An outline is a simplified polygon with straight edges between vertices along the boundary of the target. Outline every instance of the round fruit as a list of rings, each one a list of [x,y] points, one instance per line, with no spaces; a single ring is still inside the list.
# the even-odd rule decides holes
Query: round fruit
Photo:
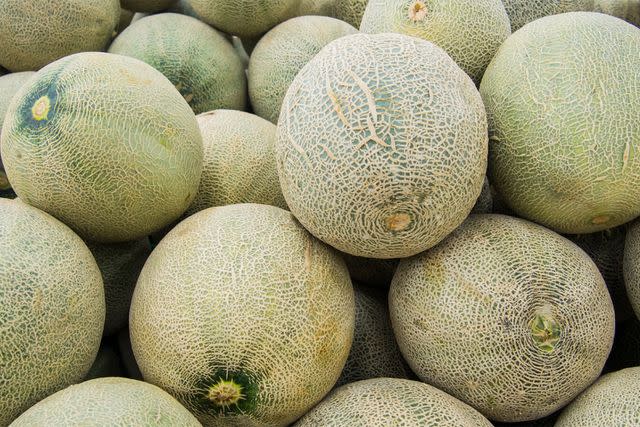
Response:
[[[514,32],[522,27],[526,24],[546,16],[578,11],[592,11],[594,0],[502,0],[508,15],[510,19],[512,32]]]
[[[317,406],[294,425],[298,427],[340,427],[344,426],[357,427],[369,427],[397,425],[412,425],[428,427],[452,426],[469,427],[491,426],[492,424],[478,412],[471,407],[449,395],[427,384],[411,380],[391,378],[375,378],[345,385],[335,390]]]
[[[95,425],[124,426],[161,426],[170,427],[174,426],[197,427],[202,426],[193,415],[168,394],[156,386],[131,379],[111,377],[95,379],[71,386],[52,395],[33,406],[11,424],[12,427],[81,426]]]
[[[333,16],[348,23],[354,27],[359,29],[368,1],[369,0],[335,0]]]
[[[640,396],[638,392],[640,385],[640,367],[634,367],[608,374],[603,376],[567,407],[563,411],[555,426],[560,427],[573,427],[626,426],[638,425],[639,419],[638,409],[640,405]]]
[[[251,55],[248,71],[249,92],[251,103],[256,114],[272,122],[277,123],[282,103],[288,88],[298,73],[322,48],[335,39],[348,35],[357,33],[357,30],[346,23],[337,19],[321,16],[301,16],[287,21],[277,26],[260,39]]]
[[[137,58],[147,63],[165,75],[177,88],[196,114],[220,108],[244,109],[246,105],[246,78],[243,63],[230,42],[220,33],[197,19],[183,15],[171,13],[164,13],[145,17],[132,24],[116,38],[108,52]]]
[[[135,240],[152,233],[178,218],[190,204],[195,196],[202,168],[202,140],[195,116],[185,101],[165,77],[150,66],[133,58],[103,53],[81,53],[64,58],[44,68],[17,93],[10,105],[3,127],[1,148],[5,169],[15,191],[23,201],[46,211],[66,223],[88,240],[107,242]]]
[[[79,237],[66,226],[46,213],[19,201],[0,199],[0,326],[0,376],[2,383],[0,390],[0,425],[6,426],[21,413],[41,399],[83,378],[89,370],[97,354],[103,329],[105,310],[103,285],[99,269],[89,250]]]
[[[123,366],[119,355],[115,348],[110,344],[103,342],[100,347],[94,362],[84,379],[85,381],[97,378],[117,376],[124,376]]]
[[[79,52],[104,50],[119,22],[121,9],[118,0],[2,0],[0,4],[0,27],[2,31],[0,38],[0,65],[12,71],[35,71],[48,64],[65,56]]]
[[[637,26],[640,26],[640,0],[595,0],[594,11],[604,13],[618,17],[627,21]]]
[[[340,250],[357,256],[379,258],[400,258],[419,253],[437,244],[466,218],[480,194],[486,168],[487,144],[487,125],[484,107],[473,82],[444,51],[430,42],[398,34],[355,34],[331,42],[301,70],[287,92],[278,124],[278,172],[284,196],[293,214],[315,236]]]
[[[377,33],[394,32],[429,40],[445,50],[458,65],[478,84],[487,66],[501,45],[511,33],[509,19],[501,0],[369,0],[359,29],[365,33]]]
[[[134,293],[130,317],[131,339],[135,357],[146,380],[165,389],[177,398],[207,426],[284,426],[296,420],[321,400],[335,384],[347,359],[354,332],[354,295],[346,267],[336,252],[311,236],[287,211],[267,205],[242,204],[204,210],[186,219],[172,230],[157,246],[144,267]]]
[[[260,117],[245,112],[225,110],[218,110],[199,115],[197,119],[202,133],[204,146],[204,166],[199,188],[195,200],[186,213],[191,214],[207,208],[242,203],[254,203],[277,206],[286,209],[286,203],[282,194],[277,173],[275,156],[276,134],[276,126]]]
[[[625,241],[623,261],[623,273],[624,281],[628,297],[635,313],[638,318],[640,318],[640,220],[633,223],[628,229]]]
[[[637,49],[640,44],[640,30],[617,18],[597,13],[576,12],[543,18],[528,25],[510,37],[503,45],[485,73],[480,90],[487,109],[490,132],[490,180],[505,201],[518,215],[542,224],[559,232],[575,234],[590,233],[621,225],[640,215],[640,187],[635,184],[640,178],[640,109],[631,107],[640,103],[640,56]]]
[[[190,4],[197,15],[205,22],[226,33],[244,37],[257,37],[266,32],[278,24],[296,15],[300,0],[190,0]]]
[[[333,16],[333,11],[335,0],[301,0],[296,15],[299,16],[320,15],[323,16]]]
[[[520,219],[499,215],[473,215],[437,247],[416,257],[401,261],[392,283],[389,296],[392,325],[402,353],[414,372],[423,380],[466,402],[492,420],[516,422],[541,418],[563,407],[598,377],[604,365],[612,345],[614,330],[613,306],[603,279],[593,261],[574,243],[541,226]]]
[[[119,0],[123,8],[136,12],[144,12],[148,13],[155,12],[159,12],[168,8],[177,1],[175,0]]]

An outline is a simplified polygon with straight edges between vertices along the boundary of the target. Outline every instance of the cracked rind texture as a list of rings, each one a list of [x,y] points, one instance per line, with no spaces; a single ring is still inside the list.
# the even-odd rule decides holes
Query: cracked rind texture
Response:
[[[391,378],[376,378],[348,384],[336,389],[319,404],[295,424],[295,427],[341,427],[345,426],[358,427],[414,426],[433,427],[492,427],[491,423],[473,408],[440,390],[427,384],[411,380]]]
[[[244,38],[253,38],[262,35],[278,24],[295,16],[298,9],[300,0],[189,0],[193,9],[203,21],[224,32]]]
[[[640,367],[633,367],[605,375],[600,378],[568,406],[564,409],[554,427],[590,427],[613,426],[635,426],[640,424],[640,396],[637,391],[640,387]]]
[[[547,16],[572,12],[584,11],[588,12],[593,10],[594,0],[502,0],[508,15],[510,19],[512,32],[516,31],[528,23]]]
[[[105,312],[103,283],[95,260],[82,240],[66,226],[46,213],[18,201],[0,199],[0,326],[0,376],[3,386],[0,390],[0,425],[5,426],[25,410],[41,399],[83,378],[89,370],[97,354],[102,334]]]
[[[471,215],[468,220],[436,248],[412,258],[402,260],[391,285],[389,300],[392,324],[400,349],[413,371],[423,380],[461,399],[495,421],[514,422],[537,419],[550,414],[567,404],[599,376],[612,346],[614,331],[614,310],[604,281],[594,262],[574,243],[543,227],[524,220],[500,215]],[[548,346],[540,338],[532,324],[540,315],[555,327],[550,328]]]
[[[56,393],[41,401],[27,411],[11,424],[11,427],[81,426],[86,427],[99,427],[103,426],[122,427],[132,426],[185,427],[202,427],[197,419],[185,408],[167,393],[154,385],[126,378],[109,377],[90,380],[67,388]]]
[[[101,51],[107,46],[119,22],[121,9],[118,0],[3,0],[0,4],[0,27],[2,31],[0,38],[0,65],[12,71],[35,71],[54,61],[71,54],[88,51]]]
[[[260,117],[240,111],[217,110],[197,116],[203,138],[204,152],[204,163],[202,176],[196,197],[186,214],[190,215],[207,208],[242,203],[253,203],[271,205],[286,209],[287,206],[281,191],[276,168],[275,148],[276,142],[276,126]]]
[[[121,6],[126,9],[136,12],[140,12],[151,13],[159,12],[167,9],[173,5],[177,0],[120,0]]]
[[[348,23],[356,28],[360,28],[361,23],[368,1],[369,0],[335,0],[333,14],[333,16]]]
[[[446,51],[446,52],[478,85],[486,68],[501,45],[511,34],[509,18],[500,0],[369,0],[360,27],[362,33],[383,33],[390,32],[399,33],[431,41]]]
[[[595,0],[593,11],[608,14],[625,20],[637,26],[640,26],[640,0]]]
[[[324,397],[336,382],[347,359],[353,337],[355,312],[353,288],[343,261],[335,251],[310,235],[288,211],[267,205],[242,204],[204,210],[188,218],[173,229],[159,244],[146,263],[135,290],[130,317],[131,339],[136,359],[146,380],[167,390],[195,414],[205,426],[285,426],[299,418]],[[245,398],[223,410],[207,398],[209,388],[224,378],[242,385]]]
[[[486,169],[488,144],[486,115],[479,93],[471,80],[442,49],[427,41],[398,34],[355,34],[335,40],[320,51],[296,76],[286,95],[278,124],[277,160],[279,177],[285,199],[294,215],[312,234],[343,252],[370,258],[399,258],[413,255],[434,246],[466,219],[480,193]]]
[[[562,233],[576,234],[591,233],[621,225],[640,215],[640,187],[636,184],[640,177],[640,109],[632,107],[640,104],[640,56],[637,49],[640,44],[640,30],[617,18],[598,13],[575,12],[539,19],[513,34],[502,46],[486,72],[480,88],[489,119],[490,137],[489,179],[506,202],[517,214]]]
[[[386,293],[378,293],[354,285],[355,299],[355,333],[349,356],[336,386],[367,379],[384,377],[393,378],[408,378],[410,371],[403,358],[397,345],[391,325],[386,298]]]
[[[623,276],[627,295],[635,313],[636,317],[640,319],[640,220],[636,220],[628,228],[625,241],[623,261]]]
[[[256,114],[272,122],[277,123],[284,97],[289,87],[298,73],[324,46],[341,37],[357,33],[356,29],[341,20],[322,16],[303,16],[291,19],[275,27],[262,37],[251,54],[248,71],[249,94],[252,106]]]
[[[1,150],[5,169],[15,191],[22,200],[51,214],[75,230],[85,239],[104,243],[136,240],[155,232],[179,217],[188,208],[196,194],[202,168],[202,140],[195,116],[186,102],[173,86],[162,74],[143,62],[129,57],[104,53],[81,53],[64,58],[44,68],[20,90],[12,100],[3,127]]]
[[[139,59],[154,67],[170,80],[189,104],[196,115],[215,109],[231,109],[244,110],[246,106],[247,84],[243,63],[233,46],[224,36],[206,24],[193,17],[172,13],[164,13],[143,18],[132,24],[117,37],[109,48],[109,53],[119,54]]]

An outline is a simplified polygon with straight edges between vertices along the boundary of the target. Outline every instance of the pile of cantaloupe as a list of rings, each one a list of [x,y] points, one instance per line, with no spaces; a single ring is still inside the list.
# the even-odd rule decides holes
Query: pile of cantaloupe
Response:
[[[334,427],[543,425],[565,427],[640,426],[640,99],[640,0],[0,0],[0,426],[285,426]]]

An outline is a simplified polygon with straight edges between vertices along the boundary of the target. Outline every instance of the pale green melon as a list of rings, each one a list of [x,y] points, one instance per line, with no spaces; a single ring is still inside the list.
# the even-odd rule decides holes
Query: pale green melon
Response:
[[[189,215],[210,207],[221,206],[242,203],[255,203],[287,208],[279,183],[276,167],[275,149],[276,141],[276,126],[269,122],[255,115],[239,111],[219,110],[199,115],[197,118],[203,138],[204,150],[204,163],[202,176],[195,200],[187,212]]]
[[[14,427],[82,426],[86,427],[119,426],[198,427],[202,424],[171,396],[156,386],[131,379],[110,377],[90,380],[67,388],[56,393],[41,401],[27,411],[10,425]]]
[[[461,223],[470,212],[481,191],[486,169],[487,143],[487,125],[484,107],[474,83],[442,49],[429,42],[399,34],[355,34],[338,39],[325,46],[297,75],[287,92],[279,119],[277,153],[279,177],[285,199],[293,214],[312,234],[343,252],[362,257],[379,258],[399,258],[413,255],[434,246]]]
[[[64,58],[44,68],[21,89],[13,99],[3,125],[1,150],[5,169],[15,191],[23,201],[46,211],[73,228],[87,240],[113,242],[135,240],[152,233],[178,218],[191,203],[196,193],[202,168],[202,140],[195,116],[182,96],[162,74],[139,60],[122,56],[103,53],[81,53]]]
[[[511,33],[509,19],[501,0],[369,0],[360,28],[363,33],[376,33],[395,32],[428,40],[443,48],[451,57],[478,85],[485,69],[501,45]]]
[[[369,0],[335,0],[334,7],[333,16],[348,23],[354,27],[359,29],[368,1]]]
[[[385,297],[387,293],[377,292],[355,285],[355,330],[353,342],[347,361],[336,386],[361,380],[384,377],[397,378],[408,378],[410,372],[401,355],[394,336],[389,316],[389,312]]]
[[[388,288],[399,263],[399,259],[384,259],[366,258],[353,256],[346,253],[341,253],[345,261],[353,281],[369,286],[384,288]]]
[[[122,364],[120,356],[115,348],[110,344],[103,341],[100,347],[94,362],[84,379],[85,381],[97,378],[117,376],[124,376],[124,368]]]
[[[301,0],[299,4],[296,16],[307,16],[311,15],[328,16],[333,16],[334,4],[336,0]]]
[[[602,376],[596,383],[591,386],[566,408],[563,411],[554,427],[591,427],[614,426],[636,426],[640,424],[640,395],[638,391],[640,387],[640,367],[633,367]]]
[[[630,108],[640,102],[640,77],[640,54],[640,30],[619,19],[598,13],[575,12],[539,19],[513,34],[502,46],[486,72],[480,90],[488,112],[490,132],[490,180],[505,201],[518,215],[542,224],[559,232],[575,234],[590,233],[618,226],[640,215],[640,155],[640,108]]]
[[[136,12],[144,12],[146,13],[159,12],[168,8],[176,2],[176,0],[119,0],[123,8]]]
[[[68,55],[80,52],[103,50],[108,44],[119,21],[121,9],[118,0],[1,0],[0,5],[0,27],[2,31],[0,38],[0,65],[12,71],[35,71],[56,60]]]
[[[216,109],[244,109],[246,105],[246,78],[242,62],[232,45],[224,36],[197,19],[183,15],[171,13],[164,13],[146,17],[135,22],[116,38],[109,49],[109,53],[124,55],[136,58],[149,64],[165,75],[177,88],[196,114]]]
[[[623,260],[623,274],[626,291],[636,316],[640,319],[640,220],[636,220],[629,228],[626,235]]]
[[[25,410],[41,399],[83,378],[89,370],[98,351],[102,334],[105,314],[104,289],[99,269],[88,248],[72,230],[46,213],[18,201],[0,199],[0,376],[2,383],[0,390],[0,425],[5,426]]]
[[[197,15],[205,22],[226,33],[243,37],[257,37],[266,32],[278,24],[296,15],[300,0],[190,0],[190,4]]]
[[[473,408],[436,388],[422,382],[393,378],[375,378],[345,385],[335,390],[317,406],[294,425],[298,427],[372,427],[403,426],[439,427],[445,426],[468,427],[492,427],[491,423]]]
[[[135,357],[146,380],[167,390],[196,415],[205,426],[285,426],[299,418],[323,398],[335,384],[347,359],[354,332],[354,299],[352,287],[345,264],[336,252],[311,236],[287,211],[271,206],[252,204],[242,204],[204,210],[186,219],[172,230],[158,245],[146,263],[135,290],[130,315],[131,340]]]
[[[594,11],[608,14],[625,20],[637,26],[640,26],[640,0],[595,0]]]
[[[282,103],[288,88],[300,70],[325,46],[337,38],[357,33],[356,29],[337,19],[321,16],[301,16],[287,21],[274,28],[262,37],[251,54],[248,72],[249,93],[252,106],[256,114],[272,122],[277,123]]]
[[[594,262],[576,245],[567,239],[539,225],[520,219],[499,215],[471,215],[468,220],[437,247],[418,256],[401,261],[392,283],[389,296],[392,325],[401,351],[413,371],[423,380],[470,404],[492,420],[514,422],[538,419],[552,413],[566,405],[599,376],[611,348],[614,334],[614,309],[604,281]]]
[[[526,24],[546,16],[570,12],[583,11],[592,11],[594,0],[502,0],[510,19],[512,32],[514,32],[522,27]]]

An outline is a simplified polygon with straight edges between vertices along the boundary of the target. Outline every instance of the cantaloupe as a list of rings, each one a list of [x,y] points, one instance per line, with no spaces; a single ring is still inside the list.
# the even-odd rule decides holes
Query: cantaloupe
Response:
[[[94,362],[84,379],[85,381],[97,378],[117,376],[124,376],[124,368],[119,354],[113,345],[108,342],[103,341],[100,347]]]
[[[357,257],[345,253],[341,253],[345,261],[353,281],[369,286],[381,288],[388,288],[398,265],[400,259],[381,259]]]
[[[413,371],[423,380],[470,404],[492,420],[514,422],[532,420],[551,414],[568,403],[599,376],[611,348],[614,334],[614,310],[605,283],[595,264],[577,245],[550,230],[525,220],[501,215],[471,215],[467,221],[435,248],[418,256],[401,261],[391,286],[389,300],[392,324],[401,351]]]
[[[165,10],[175,3],[177,0],[119,0],[123,8],[136,12],[143,12],[147,13],[158,12]]]
[[[25,410],[41,399],[83,378],[89,370],[98,351],[104,323],[105,309],[103,285],[99,269],[88,248],[72,230],[46,213],[19,201],[0,199],[0,353],[1,357],[0,370],[0,425],[6,426]]]
[[[511,33],[509,19],[501,0],[369,0],[359,29],[365,33],[377,33],[394,32],[429,40],[445,50],[451,57],[478,85],[485,69],[501,45]]]
[[[333,16],[346,22],[356,28],[360,28],[361,23],[368,1],[369,0],[335,0],[334,7]]]
[[[130,304],[136,282],[146,260],[151,252],[151,245],[147,237],[136,241],[114,244],[102,244],[86,242],[92,253],[101,271],[105,290],[106,314],[104,330],[104,335],[111,335],[127,325]]]
[[[246,78],[242,62],[232,45],[223,35],[197,19],[183,15],[171,13],[165,13],[146,17],[132,24],[115,39],[108,52],[137,58],[149,64],[165,75],[177,88],[196,114],[216,109],[244,109],[246,105]]]
[[[474,409],[455,398],[425,383],[403,379],[391,378],[375,378],[345,385],[335,390],[317,406],[294,425],[298,427],[342,427],[346,426],[355,427],[417,426],[428,427],[454,426],[459,427],[472,427],[493,426],[490,422]]]
[[[465,219],[480,194],[486,169],[487,143],[487,126],[484,106],[472,81],[443,50],[429,42],[399,34],[355,34],[335,40],[322,49],[297,75],[285,96],[278,124],[278,171],[284,196],[293,214],[312,234],[341,251],[357,256],[375,258],[397,258],[410,256],[428,249],[439,242]]]
[[[629,300],[637,317],[640,318],[640,220],[637,220],[628,228],[625,241],[623,260],[623,275],[625,286]]]
[[[623,19],[637,26],[640,26],[640,0],[594,0],[594,7],[593,11],[604,13]]]
[[[38,403],[27,411],[11,424],[11,427],[87,426],[128,426],[197,427],[202,426],[193,415],[168,394],[156,386],[139,381],[125,378],[110,377],[90,380],[67,388],[52,395]]]
[[[265,33],[278,24],[296,15],[300,0],[189,0],[193,9],[203,21],[226,33],[242,37],[257,37]]]
[[[121,9],[118,0],[3,0],[0,4],[0,27],[2,31],[0,35],[0,65],[14,72],[23,71],[35,71],[56,60],[68,55],[80,52],[103,50],[108,44],[119,21]]]
[[[401,354],[396,342],[391,325],[385,292],[368,289],[358,285],[354,286],[355,300],[355,333],[350,353],[336,386],[367,379],[384,377],[397,378],[407,378],[411,374]]]
[[[253,203],[271,205],[286,209],[287,206],[281,191],[276,168],[275,150],[276,140],[276,126],[269,122],[255,115],[239,111],[217,110],[197,116],[203,138],[204,150],[204,163],[202,176],[196,197],[186,214],[192,214],[207,208],[242,203]]]
[[[570,12],[583,11],[593,11],[594,0],[502,0],[510,19],[512,32],[514,32],[522,27],[526,24],[546,16]]]
[[[640,367],[634,367],[608,374],[603,376],[567,407],[563,411],[555,426],[560,427],[590,427],[613,426],[632,426],[640,424],[640,396],[638,392],[640,385]]]
[[[640,178],[640,109],[632,107],[640,104],[640,56],[637,49],[640,44],[640,30],[617,18],[598,13],[575,12],[542,18],[526,26],[511,36],[500,49],[485,74],[480,90],[487,109],[490,131],[490,180],[505,201],[518,215],[542,224],[559,232],[575,234],[590,233],[618,226],[640,215],[640,187],[635,184]]]
[[[356,29],[344,22],[333,18],[321,16],[301,16],[287,21],[278,25],[261,38],[251,55],[248,70],[249,93],[252,107],[258,115],[272,122],[277,123],[282,103],[288,88],[300,70],[326,45],[337,38],[357,33]]]
[[[196,193],[202,168],[202,140],[195,116],[182,96],[162,74],[143,62],[128,57],[103,53],[80,53],[62,59],[44,68],[18,92],[11,103],[3,126],[1,146],[3,163],[14,190],[23,201],[46,211],[66,223],[88,240],[107,242],[136,240],[161,228],[179,217],[191,203]]]
[[[336,0],[300,0],[296,16],[307,16],[311,15],[328,16],[330,17],[333,16],[334,4]]]
[[[205,426],[286,426],[301,416],[322,399],[335,384],[347,359],[354,332],[354,295],[346,267],[336,252],[310,235],[289,212],[272,206],[252,204],[240,204],[204,210],[184,220],[161,241],[146,263],[135,290],[130,315],[131,340],[136,360],[146,380],[167,390],[196,415]]]

